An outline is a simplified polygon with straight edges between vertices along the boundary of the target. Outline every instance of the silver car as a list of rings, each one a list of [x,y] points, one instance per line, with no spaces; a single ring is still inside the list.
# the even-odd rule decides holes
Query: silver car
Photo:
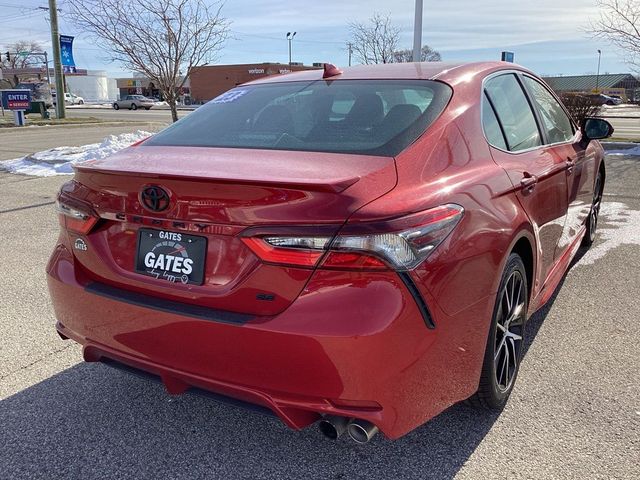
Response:
[[[142,95],[127,95],[121,100],[114,101],[113,108],[118,111],[121,108],[127,108],[131,110],[136,110],[140,108],[145,108],[143,109],[148,110],[154,106],[156,102]]]

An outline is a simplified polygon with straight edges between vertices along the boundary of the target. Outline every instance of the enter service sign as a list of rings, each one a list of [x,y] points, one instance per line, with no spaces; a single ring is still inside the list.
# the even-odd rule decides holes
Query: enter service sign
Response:
[[[30,108],[31,98],[31,91],[27,89],[23,89],[19,90],[2,90],[2,103],[4,107],[9,110],[27,110]]]

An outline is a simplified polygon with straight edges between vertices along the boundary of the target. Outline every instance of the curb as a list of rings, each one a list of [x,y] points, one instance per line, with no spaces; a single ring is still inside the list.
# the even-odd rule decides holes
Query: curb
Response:
[[[630,150],[638,147],[639,143],[635,142],[623,141],[612,141],[608,142],[600,142],[605,152],[609,150]]]
[[[101,107],[79,106],[75,106],[72,108],[67,107],[68,110],[115,110],[111,107],[106,107],[108,106]],[[198,105],[196,106],[185,106],[176,108],[179,111],[192,111],[203,105]],[[170,111],[169,107],[162,106],[160,107],[153,107],[148,111]],[[124,110],[129,110],[127,109],[121,109]]]
[[[167,125],[167,123],[150,121],[142,122],[144,121],[110,121],[108,122],[95,122],[77,123],[58,125],[28,125],[24,127],[0,127],[0,134],[4,131],[25,131],[25,129],[44,128],[48,129],[55,128],[75,128],[101,126],[109,127],[112,126],[142,126],[163,127]]]

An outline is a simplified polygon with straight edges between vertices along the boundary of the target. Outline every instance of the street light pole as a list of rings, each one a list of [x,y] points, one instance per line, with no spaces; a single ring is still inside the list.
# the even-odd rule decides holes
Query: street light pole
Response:
[[[415,0],[415,10],[414,31],[413,54],[412,62],[420,62],[421,60],[422,27],[423,11],[423,0]]]
[[[600,49],[597,50],[598,54],[598,63],[596,79],[596,93],[599,93],[599,77],[600,69],[601,57],[601,53],[602,53]]]
[[[48,63],[49,63],[48,59],[48,55],[46,49],[43,53],[44,55],[45,65],[47,77],[47,82],[50,90],[51,85],[49,68]]]
[[[64,81],[61,62],[60,42],[59,37],[56,0],[48,0],[51,26],[51,32],[53,56],[54,70],[56,86],[56,116],[60,119],[66,117],[64,98]]]
[[[293,64],[292,63],[292,41],[295,36],[297,32],[287,32],[286,37],[288,41],[289,61],[289,65]]]

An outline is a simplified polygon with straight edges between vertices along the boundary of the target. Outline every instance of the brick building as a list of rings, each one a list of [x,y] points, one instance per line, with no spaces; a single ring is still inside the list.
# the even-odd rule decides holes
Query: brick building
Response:
[[[260,63],[256,64],[216,65],[197,66],[191,69],[190,76],[191,97],[195,103],[205,102],[240,84],[270,75],[283,74],[297,71],[322,68],[322,64],[314,64],[314,66],[306,66],[297,64]]]

